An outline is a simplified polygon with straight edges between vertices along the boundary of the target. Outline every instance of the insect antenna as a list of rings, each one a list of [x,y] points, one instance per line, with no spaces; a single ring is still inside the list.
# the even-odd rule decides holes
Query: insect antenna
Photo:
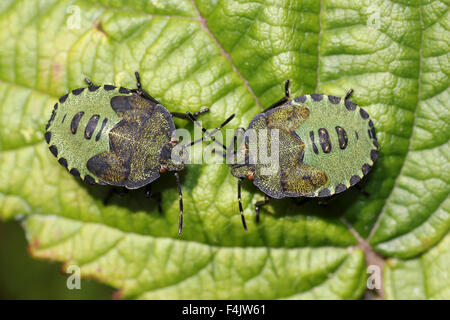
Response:
[[[207,137],[211,137],[212,142],[213,141],[220,146],[227,152],[227,148],[220,142],[215,139],[214,135],[219,131],[232,120],[235,116],[235,114],[233,114],[226,119],[220,126],[214,129],[209,132],[199,123],[194,115],[188,111],[186,113],[191,120],[196,125],[200,128],[204,134],[201,139],[198,139],[190,143],[183,146],[184,147],[192,146],[202,141]]]

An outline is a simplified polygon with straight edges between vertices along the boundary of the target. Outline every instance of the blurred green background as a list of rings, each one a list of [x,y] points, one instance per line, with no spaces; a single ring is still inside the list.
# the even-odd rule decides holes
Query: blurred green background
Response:
[[[23,229],[17,221],[4,222],[0,220],[0,299],[111,299],[115,290],[112,288],[90,279],[81,279],[81,289],[68,290],[66,285],[67,277],[60,272],[61,264],[47,261],[32,259],[27,252],[27,244]]]

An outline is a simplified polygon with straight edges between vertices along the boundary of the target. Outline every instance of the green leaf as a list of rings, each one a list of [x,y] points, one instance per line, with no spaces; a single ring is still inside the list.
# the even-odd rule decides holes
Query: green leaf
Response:
[[[400,1],[316,0],[243,2],[234,0],[207,1],[69,0],[7,0],[0,3],[0,175],[0,217],[22,219],[33,256],[81,266],[82,274],[118,288],[123,298],[221,298],[225,299],[322,298],[356,299],[363,295],[367,275],[363,249],[369,264],[374,250],[385,257],[392,257],[385,266],[386,296],[390,298],[410,298],[407,290],[393,289],[406,282],[410,274],[423,273],[420,262],[441,249],[450,226],[450,164],[449,58],[448,1]],[[205,127],[214,127],[233,112],[237,115],[227,128],[246,127],[252,117],[282,96],[283,81],[288,77],[292,82],[292,96],[320,92],[342,96],[352,87],[355,91],[353,100],[368,110],[375,123],[381,148],[379,160],[363,187],[372,194],[368,199],[352,189],[324,209],[313,202],[298,207],[290,200],[274,201],[263,209],[260,224],[254,223],[254,203],[264,197],[251,183],[245,183],[242,198],[250,232],[243,232],[237,206],[236,182],[226,165],[191,165],[181,174],[185,209],[185,222],[182,236],[177,235],[178,201],[174,178],[169,175],[160,178],[153,189],[162,193],[163,214],[159,214],[154,201],[146,199],[142,190],[131,192],[124,198],[114,196],[107,206],[102,203],[111,188],[102,186],[88,186],[70,176],[54,159],[43,140],[44,128],[57,97],[84,84],[82,79],[87,76],[95,83],[113,83],[135,88],[133,72],[141,71],[144,88],[174,112],[196,111],[207,105],[212,110],[201,118]],[[450,298],[450,293],[437,285],[431,292],[418,284],[416,296]],[[439,270],[448,269],[449,258],[442,254]],[[177,120],[175,125],[193,130],[192,124]],[[450,287],[446,276],[440,279],[442,287]],[[403,275],[403,266],[411,272]],[[392,260],[401,267],[390,266]]]

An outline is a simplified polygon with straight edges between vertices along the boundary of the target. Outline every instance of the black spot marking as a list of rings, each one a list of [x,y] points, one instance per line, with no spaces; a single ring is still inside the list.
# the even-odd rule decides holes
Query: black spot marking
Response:
[[[72,134],[76,134],[78,127],[80,121],[84,114],[85,113],[81,111],[74,115],[73,119],[72,117],[71,126],[70,124]]]
[[[84,177],[84,181],[89,184],[95,184],[95,179],[89,175],[87,175]]]
[[[368,124],[370,125],[368,126],[372,128],[373,126],[373,121],[371,120],[370,119]]]
[[[66,113],[63,117],[62,121],[60,122],[63,123],[64,123],[65,119],[67,114]]]
[[[335,188],[335,193],[338,194],[346,190],[347,189],[346,185],[342,184],[338,184]]]
[[[58,161],[61,165],[67,169],[68,164],[66,159],[62,157],[62,159],[61,157]]]
[[[371,168],[371,166],[369,164],[365,163],[362,167],[362,171],[364,175],[367,175]]]
[[[360,176],[356,175],[353,175],[350,180],[350,185],[353,186],[358,183],[361,179]]]
[[[350,111],[354,111],[356,108],[356,104],[349,100],[345,100],[345,104],[346,108]]]
[[[377,140],[373,140],[373,145],[378,149],[379,148],[379,144],[378,144]]]
[[[342,127],[338,126],[335,127],[338,137],[339,145],[340,149],[344,149],[347,147],[348,143],[348,137],[346,132]]]
[[[49,149],[54,156],[57,157],[58,153],[58,150],[56,146],[53,145],[49,147]]]
[[[330,95],[328,97],[329,101],[333,104],[338,104],[340,102],[341,98],[336,96]]]
[[[66,94],[64,95],[59,98],[59,102],[62,103],[63,103],[67,100],[68,96],[68,94]]]
[[[116,89],[116,86],[112,85],[104,85],[104,89],[107,91],[110,91]]]
[[[360,108],[360,114],[363,119],[368,119],[369,117],[368,113],[362,108]]]
[[[105,127],[108,120],[109,119],[105,118],[102,123],[100,130],[97,134],[95,140],[96,141],[98,141],[101,137],[102,132]]]
[[[88,87],[88,89],[90,92],[94,92],[98,90],[98,89],[101,87],[96,85],[92,85]]]
[[[375,128],[373,127],[372,126],[371,131],[373,139],[377,140],[375,139],[378,139],[376,137]]]
[[[373,139],[372,132],[369,128],[368,130],[368,135],[370,139]]]
[[[86,89],[84,88],[79,88],[74,90],[71,92],[75,95],[79,95]]]
[[[310,131],[310,138],[312,143],[312,147],[315,154],[316,154],[320,153],[318,151],[318,149],[314,141],[314,132],[312,131]]]
[[[56,110],[55,108],[52,112],[51,116],[47,124],[46,129],[47,130],[50,126],[54,119],[56,115]]]
[[[57,110],[58,108],[58,104],[57,102],[54,106],[54,110]]]
[[[45,139],[48,145],[50,143],[51,137],[51,132],[49,131],[48,130],[45,134]]]
[[[324,128],[320,128],[318,131],[319,137],[319,142],[324,153],[330,153],[331,151],[331,143],[329,137],[328,131]]]
[[[359,136],[357,131],[355,131],[355,135],[357,140],[359,139]]]
[[[294,98],[294,101],[300,103],[304,103],[306,100],[307,99],[305,95],[304,95],[302,96],[301,96]]]
[[[311,94],[312,99],[315,101],[321,101],[323,98],[323,94]]]
[[[330,196],[331,194],[330,190],[327,188],[322,189],[319,193],[318,196],[323,197]]]
[[[92,135],[95,130],[97,126],[100,115],[93,115],[89,120],[86,126],[84,136],[87,139],[91,139]]]
[[[374,163],[377,159],[378,157],[378,151],[376,150],[371,150],[371,159]]]
[[[80,173],[76,168],[72,168],[69,172],[71,174],[76,177],[80,177]]]
[[[130,92],[130,90],[122,87],[119,88],[119,93],[125,94],[129,94]]]

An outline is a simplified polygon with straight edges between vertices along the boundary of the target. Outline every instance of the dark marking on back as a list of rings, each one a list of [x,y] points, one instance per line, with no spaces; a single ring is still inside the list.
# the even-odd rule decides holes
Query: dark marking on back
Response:
[[[73,119],[72,117],[71,126],[70,124],[72,134],[76,134],[78,127],[80,121],[84,114],[84,112],[82,111],[74,115]]]
[[[67,169],[68,164],[66,159],[62,157],[63,158],[58,159],[58,161],[61,165]]]
[[[84,177],[84,181],[89,184],[95,184],[95,179],[89,175],[87,175]]]
[[[108,120],[106,117],[103,121],[100,129],[96,136],[95,141],[98,141],[101,137],[102,132],[105,127]]]
[[[80,177],[80,173],[76,168],[72,168],[69,172],[71,174],[76,177]]]
[[[347,147],[348,143],[348,137],[346,132],[342,127],[338,126],[335,127],[338,137],[339,145],[340,149],[344,149]]]
[[[335,193],[338,194],[346,190],[347,189],[346,185],[339,183],[341,184],[338,184],[335,188]]]
[[[378,139],[376,137],[375,128],[373,127],[372,126],[371,131],[373,139],[377,140],[375,139]]]
[[[368,130],[368,135],[370,139],[373,139],[372,132],[369,128]]]
[[[320,128],[318,131],[319,137],[319,142],[324,153],[330,153],[331,151],[331,143],[329,137],[328,131],[324,128]]]
[[[302,96],[301,96],[294,98],[295,103],[296,102],[303,103],[306,101],[306,96],[304,95]]]
[[[62,103],[63,103],[67,100],[68,96],[68,94],[66,94],[64,95],[59,98],[59,102]]]
[[[356,104],[349,100],[345,100],[345,104],[346,108],[350,111],[354,111],[356,108]]]
[[[58,153],[58,150],[56,146],[52,145],[49,147],[49,149],[54,156],[57,157]]]
[[[87,139],[91,139],[92,135],[96,128],[100,117],[99,115],[93,115],[89,120],[86,126],[84,136]]]
[[[350,185],[353,186],[358,183],[361,179],[360,176],[356,175],[353,175],[350,180]]]
[[[373,144],[378,150],[379,146],[379,145],[376,139],[374,141],[373,139]]]
[[[318,196],[323,197],[330,196],[331,194],[330,190],[327,188],[325,188],[321,190],[318,194]]]
[[[378,151],[376,150],[371,150],[371,159],[374,163],[377,159],[378,157]]]
[[[56,103],[54,110],[53,110],[50,118],[47,124],[46,129],[47,130],[50,126],[54,119],[56,115],[56,111],[57,105]]]
[[[357,131],[355,131],[355,135],[357,140],[359,139],[359,136]]]
[[[63,123],[64,123],[65,119],[67,114],[66,113],[63,117],[62,121],[60,122]]]
[[[312,143],[312,147],[315,154],[316,154],[320,153],[318,151],[318,149],[314,141],[314,132],[312,131],[310,131],[310,138]]]
[[[58,108],[58,104],[57,102],[54,106],[54,110],[57,110]]]
[[[110,91],[116,89],[116,86],[112,85],[104,85],[104,89],[107,91]]]
[[[312,99],[315,101],[321,101],[323,98],[323,94],[311,94]]]
[[[49,131],[48,130],[45,134],[45,139],[48,145],[50,143],[51,139],[51,132]]]
[[[94,92],[98,90],[98,89],[101,87],[96,85],[92,85],[88,87],[88,89],[90,92]]]
[[[369,116],[367,112],[362,108],[360,108],[360,114],[363,119],[365,119],[369,118]]]
[[[76,95],[80,95],[85,89],[86,88],[77,88],[79,89],[74,89],[72,92],[72,94]]]
[[[328,97],[329,101],[333,104],[338,104],[340,102],[341,98],[336,96],[330,95]]]
[[[371,166],[369,164],[365,163],[362,167],[362,171],[364,175],[367,175],[371,168]]]
[[[119,89],[119,93],[125,94],[129,94],[130,92],[130,90],[123,87],[120,87]]]
[[[373,126],[373,121],[371,120],[370,119],[368,124],[370,125],[368,126],[372,128]]]

